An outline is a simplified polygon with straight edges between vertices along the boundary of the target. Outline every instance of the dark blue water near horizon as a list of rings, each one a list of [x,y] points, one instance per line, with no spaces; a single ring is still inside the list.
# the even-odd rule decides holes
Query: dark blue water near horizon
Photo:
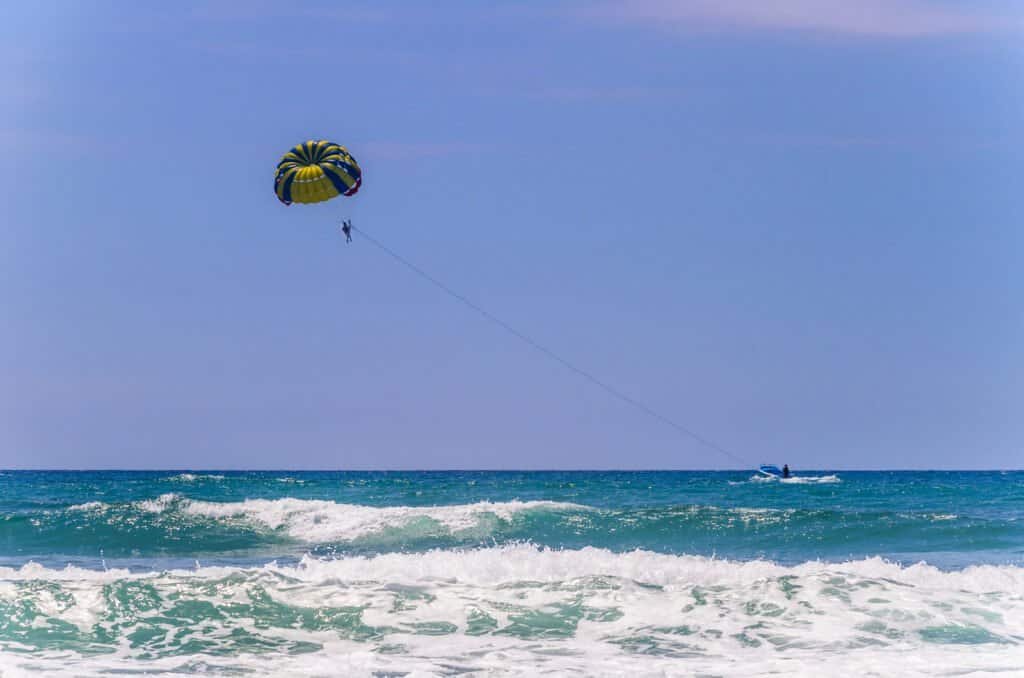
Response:
[[[32,560],[53,568],[70,564],[94,569],[113,565],[156,570],[194,562],[254,565],[272,561],[294,562],[306,554],[326,558],[526,543],[557,549],[597,547],[621,553],[638,549],[666,554],[711,556],[737,560],[764,559],[788,565],[815,560],[839,562],[878,556],[904,565],[922,561],[949,571],[977,564],[1021,565],[1024,559],[1024,471],[800,471],[789,482],[761,479],[749,471],[260,471],[176,470],[170,471],[0,471],[0,565],[18,566]]]

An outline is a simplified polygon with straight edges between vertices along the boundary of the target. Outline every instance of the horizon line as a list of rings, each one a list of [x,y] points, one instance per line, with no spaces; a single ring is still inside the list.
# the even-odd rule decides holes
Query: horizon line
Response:
[[[112,467],[90,468],[43,468],[24,467],[20,468],[0,468],[0,473],[17,472],[148,472],[152,473],[195,472],[247,472],[332,473],[522,473],[549,473],[564,472],[597,473],[617,472],[632,473],[667,472],[737,472],[756,471],[756,468],[578,468],[398,468],[373,469],[369,468],[291,468],[118,468]],[[1024,472],[1024,468],[800,468],[795,471],[812,472]]]

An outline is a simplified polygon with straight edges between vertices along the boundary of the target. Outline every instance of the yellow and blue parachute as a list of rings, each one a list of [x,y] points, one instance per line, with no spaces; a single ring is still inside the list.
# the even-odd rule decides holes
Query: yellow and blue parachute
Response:
[[[362,173],[356,161],[346,148],[326,140],[310,141],[295,146],[283,155],[277,166],[275,181],[275,192],[279,200],[286,205],[294,203],[313,203],[322,202],[341,195],[352,196],[358,191],[362,182]]]

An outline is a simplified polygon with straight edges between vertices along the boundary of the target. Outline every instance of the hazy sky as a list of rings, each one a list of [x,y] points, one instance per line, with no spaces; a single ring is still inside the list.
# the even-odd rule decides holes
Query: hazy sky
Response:
[[[631,2],[7,3],[0,9],[4,214],[0,252],[0,467],[275,468],[721,468],[736,464],[613,398],[429,286],[364,240],[345,246],[335,227],[343,216],[508,323],[600,378],[748,460],[807,468],[1022,467],[1024,452],[1024,14],[1021,2],[893,0],[636,0]],[[275,162],[291,145],[322,137],[347,145],[364,168],[364,188],[354,200],[285,208],[271,191]]]

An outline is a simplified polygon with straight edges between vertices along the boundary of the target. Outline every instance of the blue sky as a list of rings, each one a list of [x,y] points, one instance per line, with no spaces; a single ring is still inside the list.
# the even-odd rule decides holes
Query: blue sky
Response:
[[[749,460],[812,468],[1019,468],[1024,457],[1024,235],[1024,110],[1023,9],[1016,2],[639,0],[625,2],[447,3],[7,3],[2,11],[1,179],[8,190],[0,246],[0,466],[92,468],[729,468],[736,464],[611,397],[446,297],[364,241],[344,246],[334,227],[343,216],[521,331],[646,404]],[[291,144],[321,136],[347,145],[365,170],[365,187],[354,200],[284,208],[271,192],[274,164]]]

